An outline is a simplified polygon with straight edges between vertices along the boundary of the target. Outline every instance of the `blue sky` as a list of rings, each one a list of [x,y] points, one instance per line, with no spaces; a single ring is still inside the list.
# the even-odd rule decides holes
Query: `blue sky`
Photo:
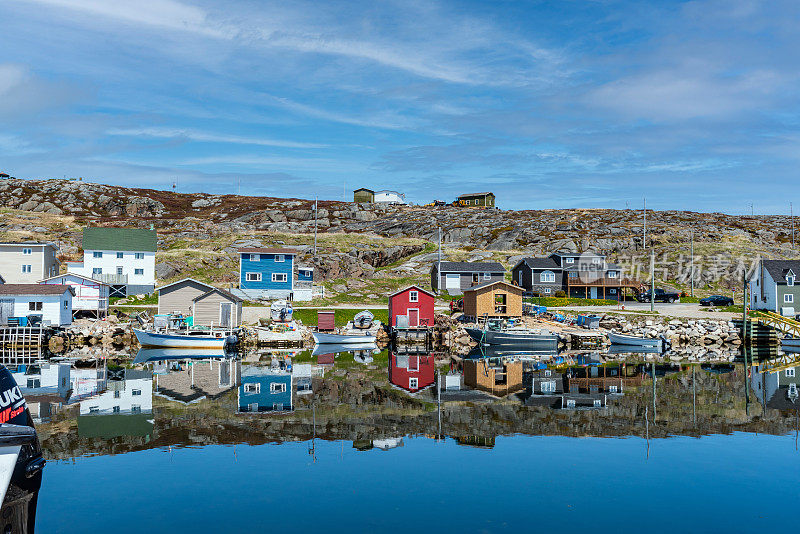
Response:
[[[786,213],[800,175],[800,5],[794,0],[603,1],[379,2],[304,2],[168,0],[2,0],[3,35],[0,50],[0,169],[23,178],[81,176],[90,181],[166,189],[176,180],[180,191],[237,192],[272,196],[338,199],[360,186],[401,190],[410,201],[450,200],[462,192],[494,190],[501,208],[640,207],[645,195],[651,208],[743,213],[753,201],[757,213]]]

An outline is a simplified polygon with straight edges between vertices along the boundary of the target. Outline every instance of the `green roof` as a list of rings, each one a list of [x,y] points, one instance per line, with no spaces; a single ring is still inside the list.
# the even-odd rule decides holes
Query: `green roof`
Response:
[[[89,250],[136,251],[146,251],[155,252],[157,248],[157,234],[155,230],[143,229],[121,228],[108,228],[86,227],[83,232],[83,250]]]
[[[77,417],[78,427],[78,436],[86,438],[96,438],[109,439],[124,436],[139,436],[144,437],[152,435],[154,426],[153,421],[154,417],[153,413],[137,413],[132,414],[90,415],[82,415]]]

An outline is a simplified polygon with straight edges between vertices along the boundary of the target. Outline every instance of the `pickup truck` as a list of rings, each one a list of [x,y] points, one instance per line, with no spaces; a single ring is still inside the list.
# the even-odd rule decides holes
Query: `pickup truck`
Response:
[[[654,300],[657,302],[667,302],[671,303],[675,302],[679,300],[680,296],[677,292],[667,292],[660,288],[656,288],[655,293]],[[646,291],[639,294],[637,298],[640,302],[650,302],[651,298],[650,291]]]

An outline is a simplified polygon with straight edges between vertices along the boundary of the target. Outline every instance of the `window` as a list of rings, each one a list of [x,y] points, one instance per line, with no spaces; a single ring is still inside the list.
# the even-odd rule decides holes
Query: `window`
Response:
[[[120,406],[113,406],[112,411],[114,413],[120,413]]]
[[[595,257],[590,261],[594,264],[599,265],[601,262],[600,258]]]
[[[615,271],[609,271],[608,273],[608,277],[614,279],[616,279],[618,275],[619,274]]]
[[[409,301],[412,302],[418,302],[418,292],[416,291],[411,291],[409,294]]]
[[[593,404],[594,407],[600,407],[602,406],[601,401],[600,399],[594,399]]]
[[[787,275],[786,279],[787,281],[787,285],[790,286],[794,286],[795,281],[795,277],[792,275]]]
[[[547,369],[545,371],[544,369],[543,375],[546,377],[550,377],[551,375],[551,370]]]
[[[140,268],[139,269],[135,269],[134,272],[135,275],[144,275],[144,269]]]
[[[31,273],[32,271],[32,266],[30,265],[21,265],[22,273]]]
[[[545,288],[544,291],[545,294],[551,294],[551,288]]]
[[[575,406],[575,400],[573,399],[567,399],[566,403],[566,407],[570,408],[574,408]]]
[[[483,275],[483,279],[486,280],[490,280],[491,278],[491,273],[484,273]]]
[[[92,274],[95,275],[101,275],[102,273],[102,268],[93,268],[92,270]]]
[[[577,278],[578,273],[576,272],[569,272],[569,278]]]
[[[495,309],[495,315],[502,315],[506,314],[507,309],[506,302],[506,293],[498,293],[494,295]]]
[[[612,295],[617,293],[617,290],[615,288],[611,288],[608,290],[610,295],[611,293]]]
[[[280,254],[276,254],[274,257],[274,261],[277,262],[284,262],[285,260],[285,255]]]
[[[270,386],[270,392],[273,393],[282,393],[286,392],[286,384],[284,383],[271,383]]]
[[[570,257],[569,257],[565,259],[565,260],[567,264],[573,264],[575,259]]]
[[[119,276],[123,275],[123,267],[119,266],[117,266],[116,269],[116,274]]]
[[[121,392],[119,390],[115,390],[114,393],[113,397],[116,398],[120,398],[121,396]]]
[[[64,309],[69,309],[69,302],[70,301],[66,300],[64,302]]]
[[[94,251],[93,254],[93,258],[94,258],[98,259],[103,257],[103,253],[100,251]]]
[[[555,273],[551,271],[543,271],[540,275],[540,282],[545,283],[554,283],[555,281]]]
[[[556,381],[554,380],[550,380],[548,381],[542,381],[541,384],[541,392],[544,393],[554,393],[556,390]]]
[[[788,377],[795,377],[795,368],[790,368],[785,370],[785,376]]]
[[[788,293],[784,295],[784,303],[793,303],[793,294],[789,293]]]
[[[258,261],[260,260],[260,256],[257,254],[250,254],[249,257],[249,261],[254,261],[252,262]]]
[[[273,406],[273,411],[283,411],[284,408],[282,403],[274,403]]]
[[[43,303],[41,302],[35,302],[31,301],[33,302],[29,302],[29,311],[42,311]]]
[[[610,385],[609,388],[609,392],[612,393],[618,393],[618,386],[616,385]]]
[[[119,259],[123,259],[124,255],[124,253],[122,252],[116,252],[116,258]]]
[[[31,255],[32,253],[32,249],[30,248],[23,248],[23,255]]]
[[[145,256],[145,254],[143,253],[137,253],[139,252],[135,253],[135,259],[138,260],[143,260]]]
[[[418,378],[409,378],[409,389],[417,389],[418,387]]]
[[[134,413],[140,413],[141,411],[141,407],[142,406],[138,405],[133,404],[135,405],[131,405],[131,412]]]
[[[142,394],[142,390],[140,389],[133,389],[131,393],[133,397],[134,396],[141,396]]]
[[[464,203],[465,201],[465,205],[467,205],[467,206],[471,204],[471,200],[465,200]]]
[[[27,388],[39,388],[40,386],[40,379],[36,378],[28,378],[27,381]]]
[[[244,392],[248,394],[256,394],[260,393],[260,383],[247,383],[245,384],[244,385]]]
[[[274,282],[286,282],[287,280],[287,274],[285,273],[272,273],[271,278],[273,283]]]
[[[99,411],[99,406],[90,406],[89,409],[89,413],[98,413]]]
[[[247,273],[246,274],[246,281],[251,282],[258,282],[262,281],[262,277],[261,273],[253,273],[249,272]]]

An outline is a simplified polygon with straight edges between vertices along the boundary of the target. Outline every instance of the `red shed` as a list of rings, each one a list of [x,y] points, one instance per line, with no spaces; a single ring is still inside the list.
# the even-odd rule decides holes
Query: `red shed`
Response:
[[[397,316],[408,316],[408,326],[413,327],[424,326],[433,327],[434,323],[434,294],[415,285],[399,291],[389,296],[389,319],[391,327],[397,327]]]
[[[326,310],[318,310],[318,320],[317,331],[335,331],[335,312]]]
[[[430,355],[399,355],[390,351],[389,358],[389,379],[390,383],[410,392],[415,393],[433,384],[435,380],[435,367],[434,356]]]

